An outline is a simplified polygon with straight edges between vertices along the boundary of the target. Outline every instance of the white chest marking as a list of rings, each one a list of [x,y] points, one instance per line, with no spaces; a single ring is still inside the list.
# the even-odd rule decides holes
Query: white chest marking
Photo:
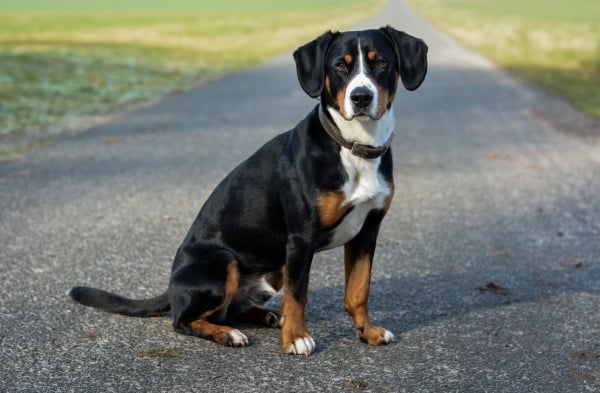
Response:
[[[337,247],[346,243],[356,236],[360,231],[369,212],[375,209],[383,209],[385,204],[385,199],[391,192],[390,188],[378,171],[381,158],[370,160],[364,159],[354,156],[346,149],[341,149],[341,160],[348,177],[347,183],[343,186],[342,191],[345,197],[344,205],[350,204],[353,208],[333,230],[333,234],[330,242],[325,248],[327,249]]]

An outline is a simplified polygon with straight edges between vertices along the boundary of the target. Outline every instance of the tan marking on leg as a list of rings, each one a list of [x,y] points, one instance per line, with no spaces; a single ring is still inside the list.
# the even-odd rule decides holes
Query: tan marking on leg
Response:
[[[317,203],[319,214],[319,219],[322,226],[327,228],[336,224],[343,216],[352,205],[350,204],[343,204],[345,197],[344,193],[340,191],[328,191],[320,194],[318,198]]]
[[[346,284],[344,302],[345,308],[353,318],[356,328],[360,331],[364,329],[365,324],[370,325],[367,303],[370,289],[370,278],[371,262],[368,255],[364,255],[357,259],[350,245],[345,245],[345,276]]]
[[[298,339],[307,338],[311,338],[306,326],[305,315],[306,298],[300,302],[295,299],[290,290],[286,287],[283,299],[283,313],[284,319],[282,329],[282,352],[289,353]]]
[[[195,335],[213,340],[219,344],[233,346],[243,346],[247,345],[247,338],[245,343],[239,339],[240,332],[228,326],[223,326],[211,322],[208,320],[220,320],[225,316],[232,299],[236,292],[238,287],[240,276],[236,261],[231,261],[227,267],[227,274],[224,285],[224,300],[219,306],[202,314],[198,319],[189,323],[189,327]]]
[[[371,345],[380,345],[388,342],[385,329],[372,325],[368,311],[368,300],[370,289],[371,265],[372,261],[368,253],[357,257],[351,246],[348,243],[345,247],[345,271],[346,284],[344,300],[344,306],[353,319],[360,340],[366,342]]]
[[[226,303],[228,306],[231,299],[237,290],[239,283],[240,277],[240,273],[238,267],[237,261],[231,261],[227,267],[227,276],[225,282],[225,293]]]
[[[230,345],[230,334],[233,328],[226,326],[217,325],[210,322],[204,319],[197,319],[199,320],[192,321],[189,325],[193,332],[199,336],[211,339],[217,343],[226,346]]]
[[[395,191],[395,186],[393,182],[389,181],[387,181],[388,189],[389,187],[390,193],[385,197],[384,204],[384,214],[388,214],[387,213],[391,205]]]
[[[222,303],[214,309],[204,312],[200,317],[201,319],[220,320],[226,316],[227,310],[238,288],[240,278],[240,274],[237,265],[237,261],[234,260],[229,263],[227,267],[227,274],[224,285],[224,299]]]

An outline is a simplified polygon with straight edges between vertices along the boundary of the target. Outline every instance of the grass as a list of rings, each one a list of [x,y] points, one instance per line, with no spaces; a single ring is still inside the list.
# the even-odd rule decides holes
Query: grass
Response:
[[[600,117],[600,3],[596,0],[559,0],[555,1],[537,0],[408,0],[411,7],[432,21],[442,29],[478,51],[486,55],[499,65],[555,94],[562,95],[580,109],[596,118]]]
[[[341,29],[377,12],[384,4],[385,0],[305,0],[301,2],[289,0],[222,0],[214,2],[191,0],[89,0],[1,0],[0,5],[0,152],[11,152],[27,144],[78,129],[89,117],[110,112],[132,103],[191,86],[203,80],[256,64],[272,56],[293,48],[329,29]]]

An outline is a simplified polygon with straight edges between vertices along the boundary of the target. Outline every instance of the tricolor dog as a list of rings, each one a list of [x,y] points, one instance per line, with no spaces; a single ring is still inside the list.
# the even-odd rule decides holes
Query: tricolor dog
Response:
[[[394,191],[391,144],[395,125],[392,103],[399,81],[409,90],[418,89],[427,72],[427,46],[423,41],[388,26],[377,30],[326,33],[297,49],[293,54],[301,87],[311,97],[320,99],[320,103],[294,128],[272,139],[226,176],[207,199],[176,254],[167,291],[152,299],[132,300],[94,288],[74,287],[70,294],[77,302],[111,312],[138,317],[156,316],[170,311],[176,332],[210,339],[220,344],[238,347],[250,345],[247,336],[228,324],[239,319],[281,328],[281,349],[284,353],[310,355],[315,349],[315,344],[306,326],[305,309],[308,299],[309,275],[313,255],[318,251],[344,246],[345,281],[344,306],[352,318],[360,340],[373,345],[389,344],[394,337],[391,332],[372,323],[367,308],[372,262],[380,223],[390,206]],[[265,308],[262,304],[283,287],[282,309]]]

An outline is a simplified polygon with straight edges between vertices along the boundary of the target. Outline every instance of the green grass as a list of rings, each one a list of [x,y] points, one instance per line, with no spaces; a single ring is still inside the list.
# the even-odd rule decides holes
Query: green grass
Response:
[[[555,1],[537,0],[409,0],[410,5],[441,28],[473,48],[485,54],[498,64],[512,71],[517,75],[538,85],[550,92],[562,95],[580,109],[595,117],[600,117],[600,2],[596,0],[559,0]]]
[[[193,0],[89,0],[1,0],[0,5],[0,151],[13,151],[20,146],[78,129],[88,117],[110,112],[132,103],[191,86],[203,80],[255,64],[272,56],[294,48],[328,29],[342,29],[379,11],[385,0],[254,0],[225,0],[215,1]]]

